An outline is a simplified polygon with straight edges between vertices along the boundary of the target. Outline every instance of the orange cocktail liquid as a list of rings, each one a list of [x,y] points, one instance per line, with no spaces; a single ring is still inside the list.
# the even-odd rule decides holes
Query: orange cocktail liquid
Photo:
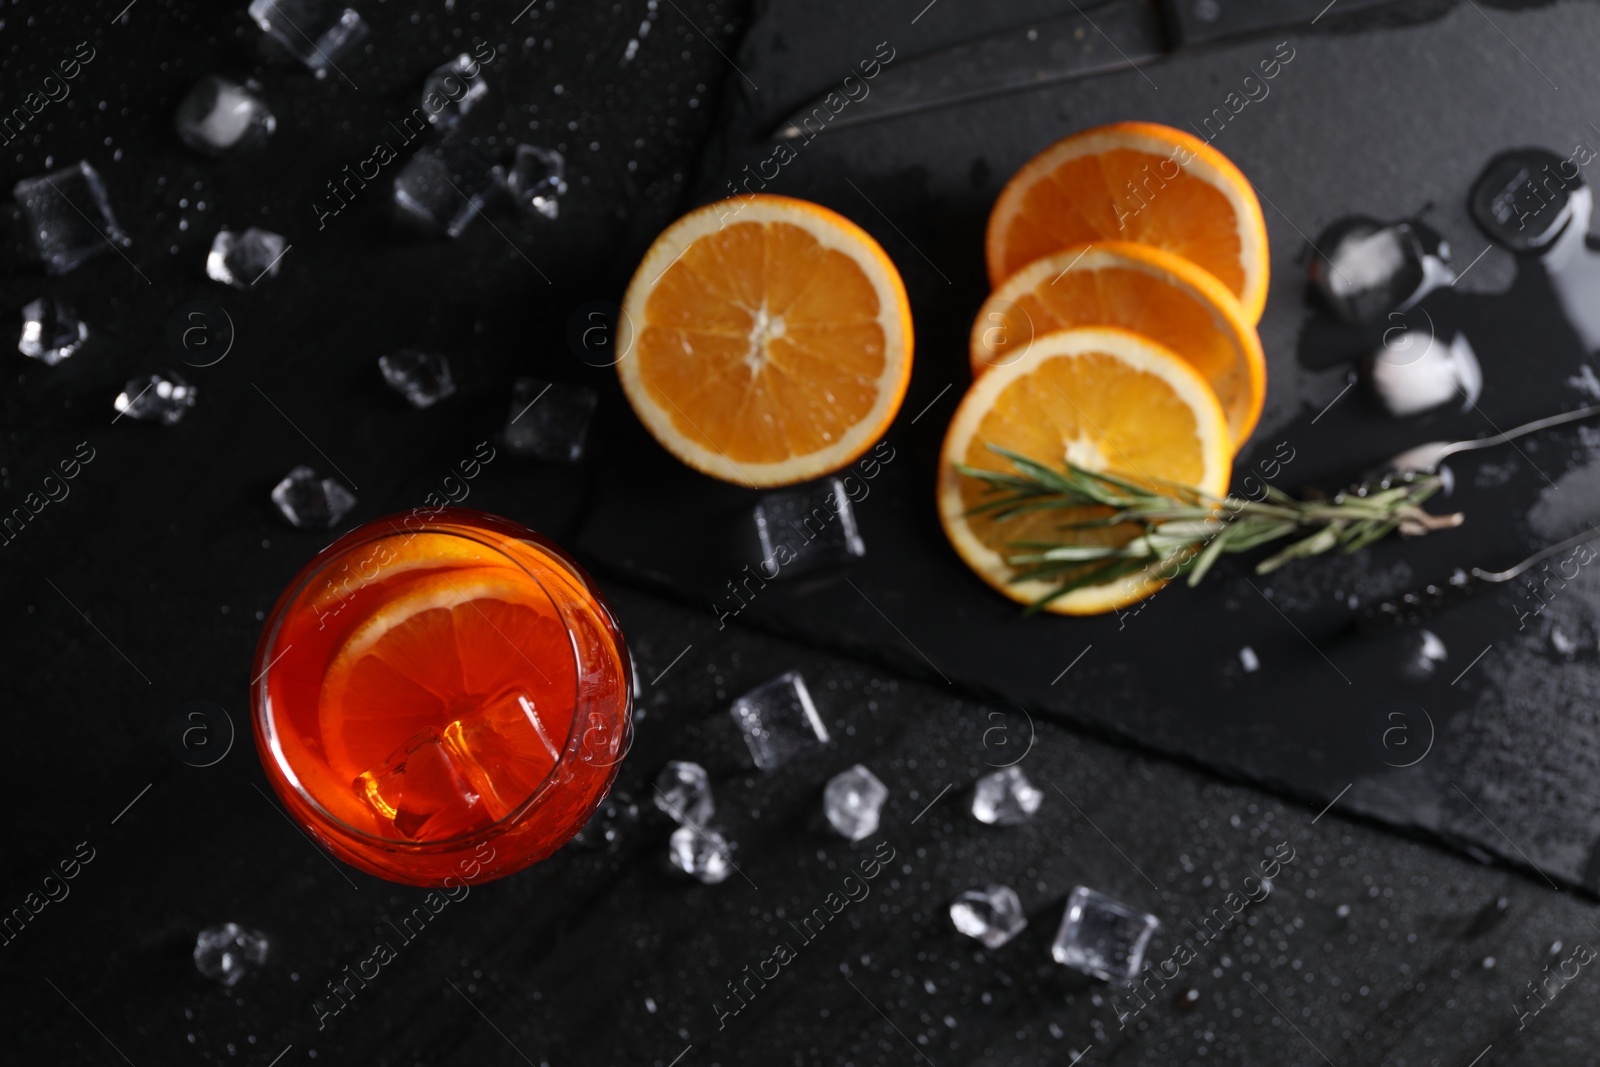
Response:
[[[590,579],[554,545],[509,520],[465,509],[441,508],[401,513],[366,524],[320,553],[289,586],[269,618],[257,649],[253,695],[255,732],[266,773],[295,820],[343,860],[380,877],[423,886],[501,877],[549,855],[580,829],[603,797],[627,748],[631,725],[631,671],[620,632]]]

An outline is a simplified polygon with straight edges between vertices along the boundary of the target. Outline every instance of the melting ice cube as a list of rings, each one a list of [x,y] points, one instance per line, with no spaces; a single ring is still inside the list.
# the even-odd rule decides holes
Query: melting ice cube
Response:
[[[512,166],[507,176],[507,184],[514,201],[521,210],[553,220],[559,216],[559,199],[567,192],[564,157],[558,151],[524,144],[517,148]]]
[[[403,349],[379,358],[379,367],[387,384],[402,395],[415,408],[424,409],[454,394],[456,389],[448,361],[442,355],[410,349]]]
[[[247,974],[264,964],[268,953],[269,941],[263,933],[246,929],[235,923],[230,922],[206,928],[198,934],[193,954],[195,964],[200,973],[231,988]]]
[[[27,304],[22,311],[23,324],[17,349],[24,355],[53,366],[72,356],[88,338],[89,333],[87,325],[79,319],[71,308],[55,298],[42,297]]]
[[[355,10],[322,0],[253,0],[248,9],[250,15],[262,29],[322,79],[329,69],[337,69],[337,62],[367,36],[368,27]]]
[[[774,771],[793,758],[819,749],[828,744],[830,738],[800,674],[791,670],[737,698],[730,711],[741,731],[757,767],[766,772]]]
[[[1061,924],[1052,947],[1052,954],[1056,962],[1105,981],[1128,982],[1134,978],[1142,965],[1144,952],[1153,933],[1159,924],[1157,918],[1083,886],[1076,886],[1070,894]]]
[[[331,529],[358,503],[355,496],[340,483],[331,478],[320,478],[311,467],[301,465],[294,468],[272,491],[272,500],[286,519],[294,526],[301,529]]]
[[[702,826],[714,813],[714,804],[709,777],[705,769],[697,763],[684,761],[670,761],[657,777],[655,785],[655,804],[681,825]]]
[[[958,931],[981,942],[990,949],[996,949],[1008,942],[1027,925],[1018,896],[1009,886],[991,885],[985,889],[963,892],[949,907],[952,922]]]
[[[420,149],[404,166],[394,180],[394,195],[397,206],[413,218],[454,238],[459,237],[475,216],[503,191],[504,169],[489,164],[463,137],[447,135],[442,139]]]
[[[669,844],[670,861],[681,870],[705,884],[717,884],[725,880],[734,870],[730,857],[731,845],[718,831],[688,826],[681,826],[672,833]]]
[[[488,92],[488,87],[481,75],[481,65],[470,55],[463,53],[430,73],[423,85],[422,105],[430,121],[444,128],[454,127]]]
[[[248,289],[264,278],[276,277],[286,250],[286,241],[282,236],[263,229],[251,227],[238,234],[227,230],[218,231],[206,260],[206,274],[214,280],[241,289]]]
[[[1018,766],[1011,766],[980,778],[975,787],[971,807],[973,816],[985,824],[1015,825],[1026,821],[1041,807],[1043,792],[1033,786]]]
[[[858,764],[828,780],[824,793],[824,812],[830,824],[842,835],[852,841],[859,841],[875,833],[879,826],[881,808],[888,796],[888,788],[864,765]]]
[[[1550,246],[1574,221],[1574,200],[1587,186],[1581,172],[1573,162],[1543,149],[1517,149],[1493,158],[1474,184],[1469,200],[1471,213],[1490,238],[1519,253],[1537,252]]]
[[[588,428],[598,403],[597,393],[587,387],[549,382],[524,377],[516,380],[503,438],[507,450],[515,455],[560,463],[575,463],[581,460],[585,452]]]
[[[176,373],[157,373],[131,379],[114,400],[115,410],[131,418],[143,421],[157,421],[165,425],[175,425],[196,404],[197,389]]]
[[[1389,413],[1397,417],[1416,415],[1461,397],[1463,410],[1471,408],[1482,391],[1482,370],[1466,335],[1458,333],[1448,343],[1422,330],[1407,329],[1386,340],[1385,347],[1371,356],[1368,369],[1370,386]]]
[[[178,106],[174,116],[174,127],[181,140],[191,148],[210,155],[219,156],[256,147],[265,142],[276,129],[276,120],[264,104],[245,88],[229,80],[213,75],[201,79]]]
[[[1340,221],[1319,236],[1309,268],[1309,283],[1332,313],[1351,323],[1378,321],[1387,313],[1406,310],[1435,288],[1451,283],[1455,276],[1448,266],[1449,244],[1419,223],[1403,222],[1385,225],[1370,219],[1359,218]]]
[[[865,555],[865,547],[858,530],[851,501],[841,478],[833,477],[812,485],[768,494],[759,501],[753,513],[762,553],[764,573],[793,577],[823,566],[842,564]]]
[[[49,273],[56,275],[65,274],[93,256],[132,243],[114,218],[102,178],[85,160],[74,165],[40,177],[16,182],[13,193],[35,246]]]

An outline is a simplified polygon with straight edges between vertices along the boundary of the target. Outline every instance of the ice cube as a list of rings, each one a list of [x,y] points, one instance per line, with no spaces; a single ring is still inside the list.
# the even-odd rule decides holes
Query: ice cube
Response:
[[[1551,647],[1556,653],[1569,660],[1575,656],[1580,646],[1578,640],[1568,634],[1558,626],[1553,626],[1549,635]]]
[[[1416,682],[1426,681],[1434,675],[1439,664],[1445,662],[1448,657],[1447,647],[1436,634],[1426,629],[1407,634],[1402,640],[1403,651],[1399,665],[1401,676],[1406,680]]]
[[[714,803],[708,774],[700,764],[684,761],[670,761],[655,779],[655,804],[680,824],[701,826],[713,815]]]
[[[272,491],[272,500],[286,519],[294,526],[301,529],[332,529],[357,503],[355,496],[341,484],[332,478],[320,478],[310,466],[295,466]]]
[[[830,738],[799,672],[789,671],[738,697],[729,710],[742,732],[756,766],[767,772],[775,771],[795,757],[818,750],[829,743]]]
[[[1463,411],[1474,405],[1482,390],[1482,371],[1473,349],[1464,334],[1458,333],[1447,343],[1425,331],[1409,329],[1386,338],[1385,346],[1368,359],[1368,378],[1370,387],[1391,416],[1403,417],[1419,414],[1461,398]]]
[[[456,390],[448,361],[442,355],[410,349],[404,349],[380,357],[379,366],[386,383],[415,407],[423,410],[454,394]]]
[[[241,289],[247,289],[266,277],[276,277],[286,248],[285,239],[280,235],[263,229],[251,227],[238,234],[227,230],[219,231],[214,239],[206,261],[206,274],[214,280]]]
[[[197,389],[176,373],[154,373],[129,380],[114,402],[115,410],[131,418],[142,421],[158,421],[165,425],[173,425],[180,421],[197,400]]]
[[[1572,162],[1544,149],[1516,149],[1493,158],[1475,183],[1468,201],[1473,216],[1490,238],[1518,253],[1538,252],[1547,248],[1573,223],[1575,195],[1587,186],[1580,169]]]
[[[858,764],[829,779],[824,791],[824,812],[830,824],[842,835],[852,841],[859,841],[875,833],[879,827],[880,811],[888,796],[887,787],[864,765]]]
[[[1419,223],[1406,222],[1383,224],[1364,217],[1340,221],[1320,235],[1309,268],[1309,282],[1330,311],[1350,323],[1374,322],[1391,312],[1407,310],[1432,289],[1451,283],[1455,276],[1448,266],[1449,244]]]
[[[990,885],[983,890],[973,890],[962,893],[949,907],[952,922],[958,931],[981,942],[990,949],[996,949],[1008,942],[1027,925],[1018,895],[1009,886]]]
[[[1124,983],[1131,981],[1140,970],[1147,945],[1159,922],[1157,918],[1083,886],[1076,886],[1069,896],[1062,922],[1052,947],[1052,954],[1056,962],[1106,981]]]
[[[587,387],[560,383],[552,383],[525,377],[516,380],[503,438],[507,450],[515,455],[560,463],[575,463],[581,460],[585,452],[588,427],[598,403],[597,393]]]
[[[214,74],[201,79],[180,103],[174,115],[174,127],[181,140],[191,148],[210,155],[219,156],[260,146],[276,130],[276,119],[262,102],[243,86]]]
[[[559,199],[567,192],[564,157],[559,151],[520,143],[516,150],[513,163],[507,177],[507,184],[514,201],[521,210],[553,220],[559,216]]]
[[[494,821],[483,799],[447,745],[442,732],[430,727],[412,736],[382,764],[359,775],[352,784],[358,797],[367,803],[383,825],[391,825],[400,836],[415,841],[438,840],[485,827]]]
[[[441,66],[428,75],[423,86],[422,105],[430,121],[444,128],[454,127],[488,92],[488,86],[481,76],[481,64],[467,53],[461,53],[451,61]]]
[[[974,817],[985,824],[1016,825],[1025,822],[1040,808],[1044,793],[1032,785],[1018,766],[1010,766],[980,778],[976,784],[970,808]]]
[[[18,348],[23,355],[40,360],[48,365],[53,366],[72,356],[88,338],[88,327],[67,304],[52,297],[41,297],[24,306],[22,313],[23,322]]]
[[[812,485],[771,493],[761,498],[754,510],[753,515],[762,552],[764,573],[793,577],[823,566],[843,564],[865,555],[865,547],[858,531],[852,504],[841,478],[831,477]]]
[[[628,794],[619,792],[610,795],[602,801],[586,824],[572,840],[575,845],[589,849],[614,849],[620,844],[624,837],[639,820],[639,807]]]
[[[262,29],[322,79],[329,69],[337,70],[337,62],[367,36],[368,28],[356,10],[322,0],[253,0],[248,9],[249,14]]]
[[[116,246],[126,247],[131,243],[113,215],[103,181],[91,165],[81,160],[76,164],[40,177],[16,182],[13,193],[34,244],[49,274],[64,275],[90,258]]]
[[[669,845],[671,861],[676,867],[705,884],[718,884],[725,880],[734,870],[730,857],[731,845],[718,831],[684,825],[672,832]]]
[[[364,772],[353,781],[353,789],[381,821],[403,837],[415,841],[432,841],[477,829],[503,818],[532,796],[556,766],[562,741],[552,723],[546,723],[530,697],[515,691],[503,693],[440,729],[429,727],[412,736],[382,764]]]
[[[532,795],[554,769],[567,740],[571,719],[563,723],[541,712],[533,699],[518,691],[498,695],[479,709],[447,725],[443,731],[446,748],[477,795],[482,796],[494,818],[500,819]]]
[[[394,179],[395,201],[400,208],[422,223],[457,239],[477,214],[503,191],[503,168],[491,166],[463,137],[448,135],[420,149],[406,164]]]
[[[266,935],[258,931],[248,930],[232,922],[205,928],[198,934],[193,954],[195,964],[200,973],[231,988],[247,974],[259,968],[266,961],[269,945]]]

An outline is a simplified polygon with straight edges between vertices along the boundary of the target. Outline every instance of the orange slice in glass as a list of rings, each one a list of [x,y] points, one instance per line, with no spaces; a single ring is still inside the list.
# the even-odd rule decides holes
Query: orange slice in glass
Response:
[[[436,839],[438,832],[413,833],[405,823],[449,808],[449,820],[467,830],[466,809],[472,808],[487,819],[497,819],[528,797],[554,766],[568,739],[575,697],[575,671],[571,637],[540,589],[524,574],[515,576],[504,568],[465,568],[421,574],[353,631],[334,655],[324,678],[319,706],[322,740],[331,771],[347,778],[378,815],[390,818],[406,837]],[[447,790],[450,781],[462,786],[458,794],[418,797],[418,792]],[[399,813],[397,797],[409,795],[414,807]]]

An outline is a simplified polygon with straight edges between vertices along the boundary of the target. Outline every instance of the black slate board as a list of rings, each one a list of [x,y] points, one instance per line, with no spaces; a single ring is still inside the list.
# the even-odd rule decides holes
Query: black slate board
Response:
[[[836,648],[861,652],[992,700],[1055,716],[1325,805],[1340,804],[1593,889],[1600,879],[1590,848],[1600,822],[1600,797],[1589,782],[1597,757],[1596,578],[1583,572],[1560,601],[1529,624],[1515,590],[1502,589],[1428,622],[1449,653],[1428,683],[1401,680],[1398,647],[1417,631],[1364,640],[1350,630],[1355,607],[1449,576],[1456,567],[1509,565],[1555,533],[1524,518],[1542,498],[1570,508],[1585,489],[1553,486],[1593,450],[1575,429],[1452,464],[1458,483],[1448,506],[1471,516],[1466,527],[1413,543],[1385,543],[1356,558],[1325,558],[1263,579],[1230,562],[1197,590],[1170,589],[1120,618],[1025,618],[966,571],[945,543],[932,508],[935,457],[946,423],[967,381],[966,330],[984,294],[981,229],[999,185],[1033,152],[1074,129],[1132,117],[1191,127],[1280,38],[1296,51],[1268,97],[1245,110],[1214,140],[1255,182],[1267,213],[1275,276],[1262,329],[1272,385],[1264,421],[1236,466],[1235,483],[1272,456],[1293,455],[1276,484],[1336,487],[1388,456],[1426,440],[1476,436],[1585,401],[1574,378],[1589,354],[1562,316],[1541,269],[1490,244],[1466,216],[1468,188],[1493,153],[1530,143],[1564,154],[1597,138],[1578,102],[1600,90],[1587,45],[1595,36],[1595,9],[1571,2],[1529,11],[1457,9],[1423,26],[1297,30],[1126,72],[819,136],[779,173],[769,190],[819,200],[866,226],[898,262],[911,293],[918,343],[913,385],[886,441],[893,454],[857,511],[869,555],[851,567],[762,587],[737,616]],[[1391,219],[1420,215],[1450,239],[1463,281],[1422,304],[1442,339],[1459,327],[1480,356],[1487,384],[1477,407],[1396,422],[1355,388],[1322,414],[1350,381],[1350,365],[1327,357],[1333,325],[1313,314],[1302,293],[1307,243],[1330,222],[1353,212]],[[635,426],[580,537],[580,548],[620,572],[654,581],[725,613],[751,554],[748,513],[758,494],[714,483],[675,464]],[[900,12],[859,13],[851,20],[774,10],[754,26],[736,60],[747,83],[701,178],[702,199],[725,195],[728,180],[772,151],[764,136],[789,110],[827,87],[810,72],[849,65],[888,39],[904,57],[1048,10],[1043,4],[1025,11],[975,13],[935,7],[909,29]],[[1440,14],[1437,4],[1402,8],[1398,21]],[[672,516],[640,537],[640,514]],[[1250,674],[1240,660],[1247,645],[1263,666]],[[1540,43],[1525,55],[1506,39]]]

